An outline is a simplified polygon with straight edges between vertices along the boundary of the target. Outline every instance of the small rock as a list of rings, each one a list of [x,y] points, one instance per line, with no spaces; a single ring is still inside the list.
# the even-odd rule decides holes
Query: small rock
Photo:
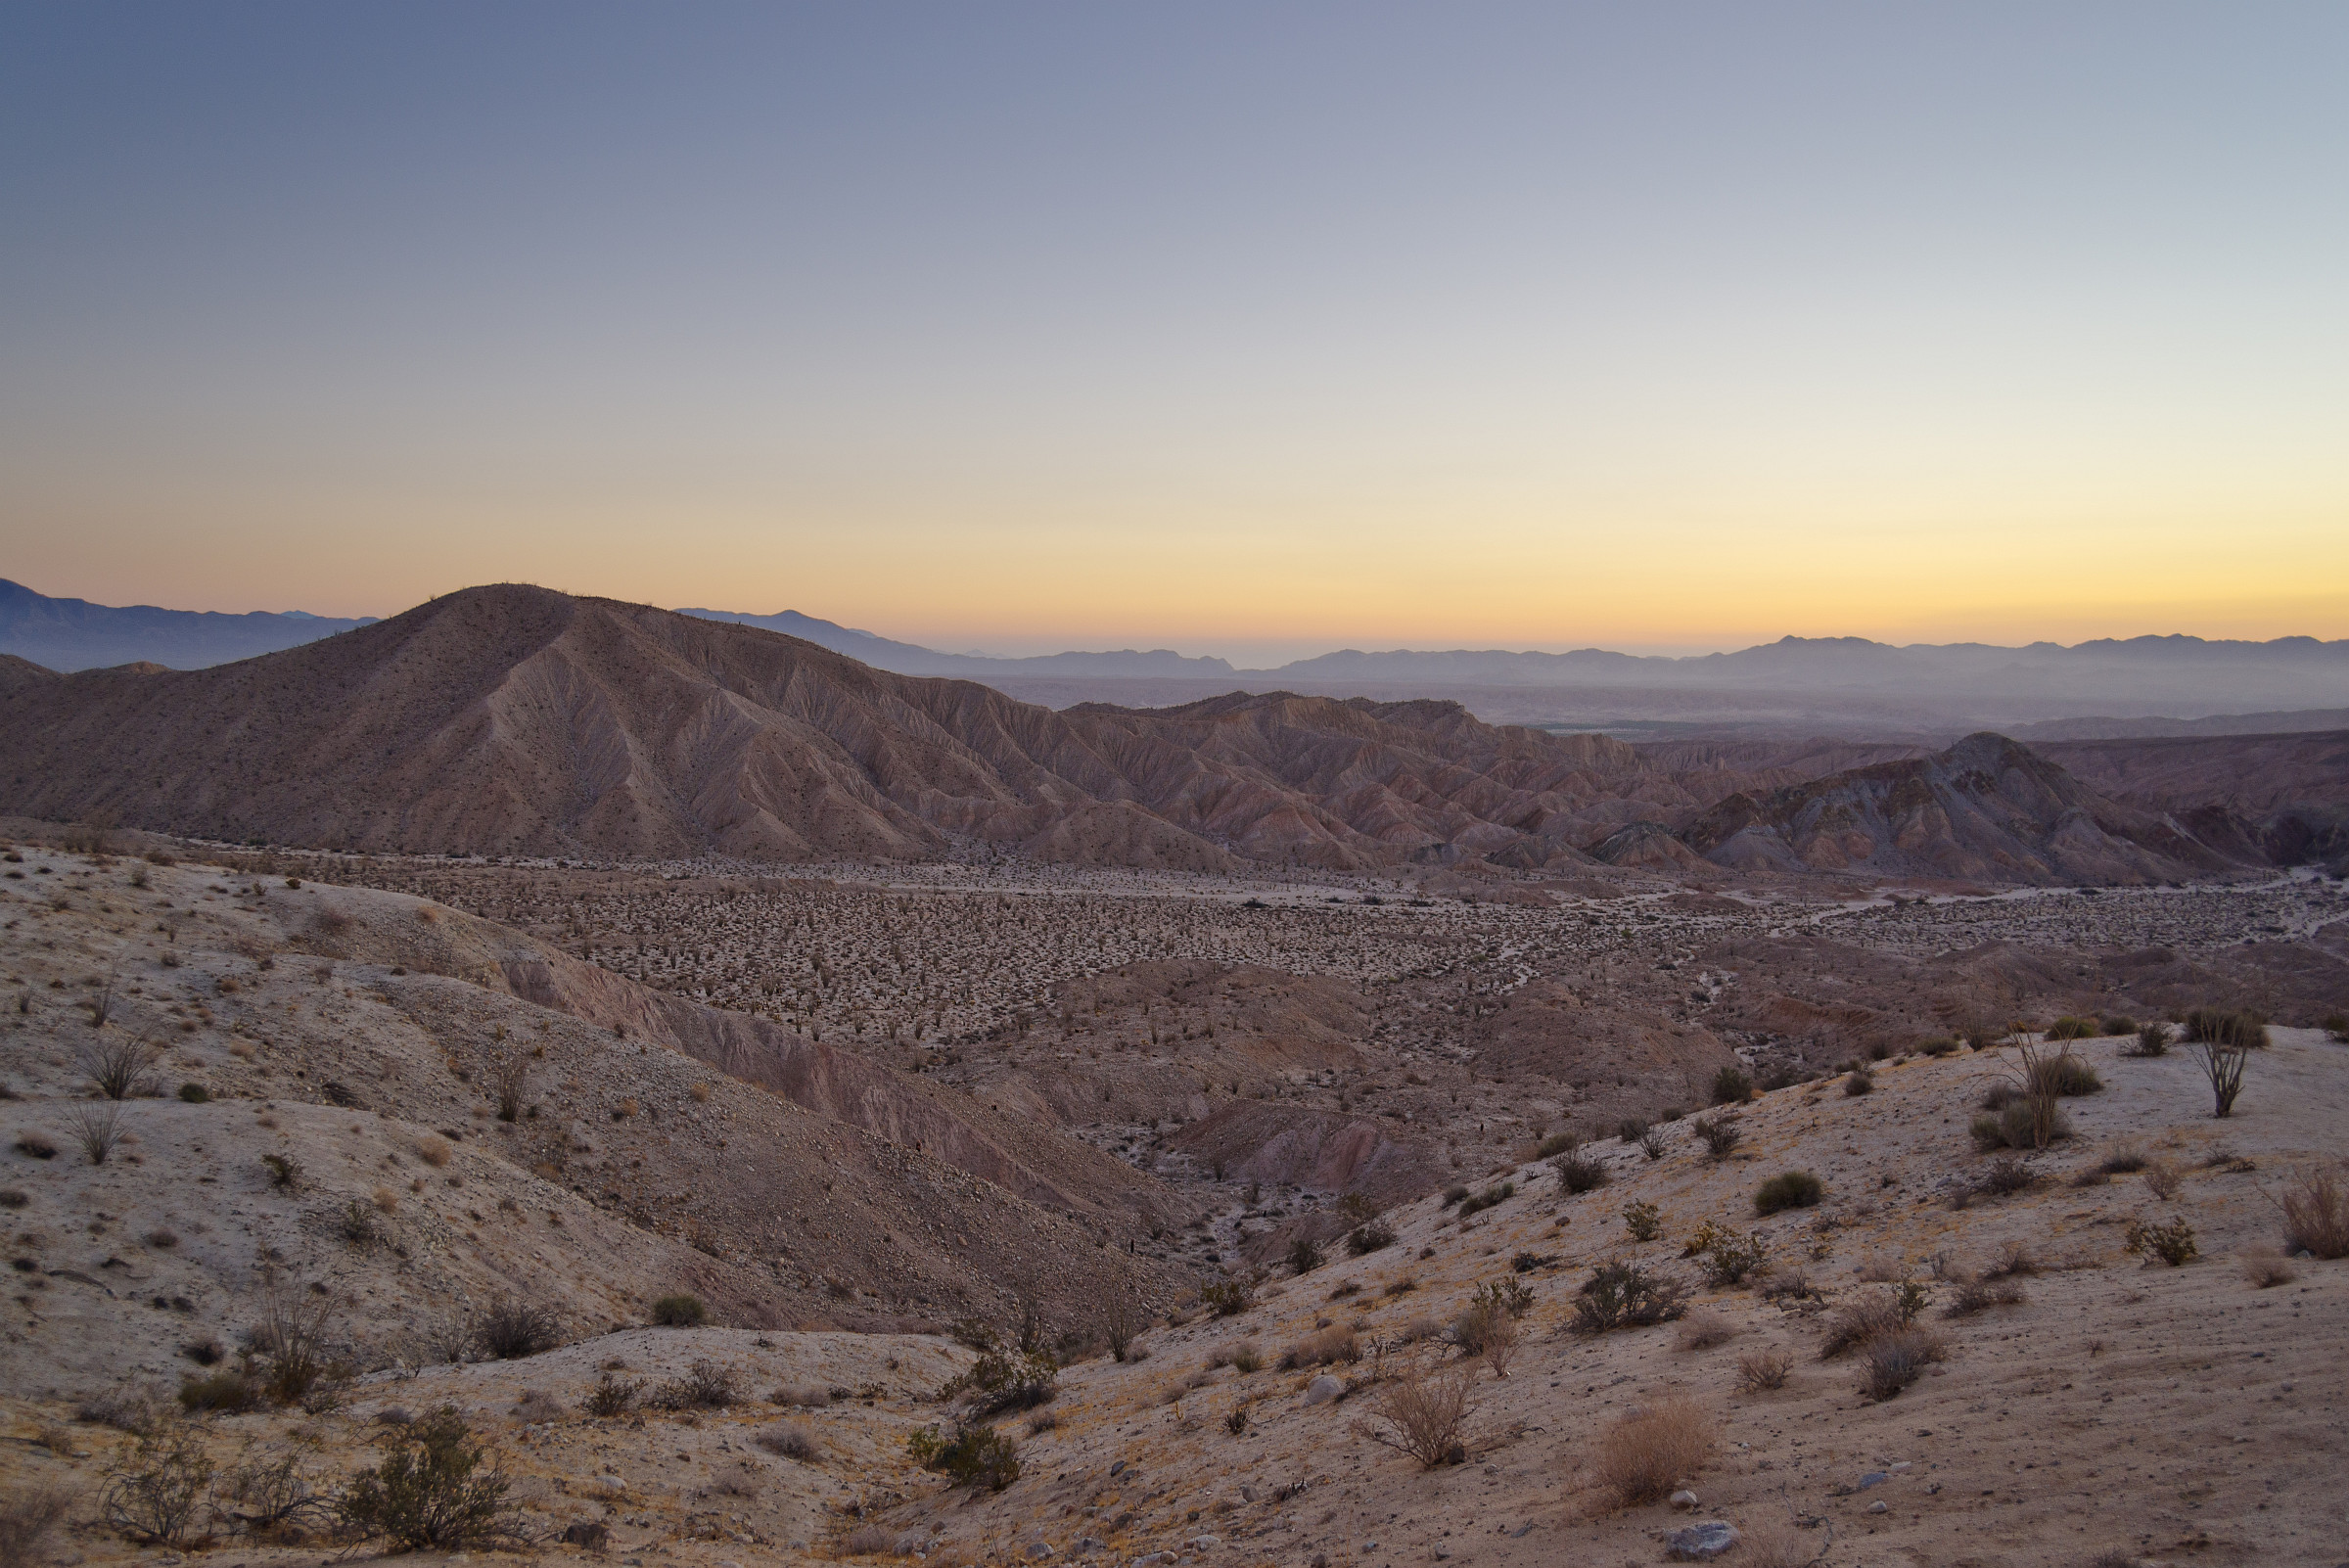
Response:
[[[1672,1507],[1682,1510],[1693,1510],[1698,1504],[1698,1499],[1692,1491],[1681,1490],[1673,1493],[1669,1500]]]
[[[1894,1474],[1899,1474],[1910,1470],[1912,1466],[1912,1461],[1903,1461],[1889,1465],[1889,1473]]]
[[[1672,1532],[1666,1539],[1668,1560],[1676,1561],[1708,1561],[1723,1555],[1737,1544],[1739,1534],[1728,1522],[1716,1520],[1699,1523]]]
[[[1337,1399],[1344,1391],[1344,1384],[1337,1378],[1328,1374],[1321,1374],[1313,1379],[1307,1389],[1306,1404],[1310,1407],[1317,1406]]]
[[[609,1543],[609,1529],[601,1521],[582,1520],[573,1522],[564,1529],[560,1538],[564,1544],[577,1545],[593,1550],[600,1550]]]
[[[1046,1542],[1039,1540],[1031,1544],[1026,1554],[1030,1560],[1038,1561],[1046,1559],[1054,1555],[1054,1548]]]
[[[1886,1482],[1889,1478],[1886,1472],[1875,1471],[1865,1474],[1859,1482],[1859,1490],[1865,1490]]]
[[[1870,1504],[1866,1511],[1871,1514],[1882,1514],[1888,1512],[1888,1504],[1881,1499]]]
[[[1219,1547],[1221,1544],[1218,1536],[1204,1534],[1191,1539],[1186,1545],[1192,1549],[1205,1551]]]
[[[1105,1543],[1098,1539],[1087,1536],[1079,1538],[1071,1549],[1081,1552],[1089,1552],[1101,1549],[1105,1546]]]
[[[1128,1468],[1128,1461],[1120,1460],[1112,1464],[1109,1473],[1110,1477],[1114,1478],[1122,1474]]]

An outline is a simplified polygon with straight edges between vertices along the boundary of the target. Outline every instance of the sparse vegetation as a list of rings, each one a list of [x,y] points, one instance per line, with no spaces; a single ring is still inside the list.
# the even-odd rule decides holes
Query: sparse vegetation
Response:
[[[74,1105],[69,1111],[67,1117],[73,1138],[91,1166],[103,1166],[124,1135],[120,1123],[121,1104],[112,1099]]]
[[[261,1162],[268,1172],[271,1186],[283,1190],[298,1190],[300,1184],[303,1170],[299,1163],[286,1156],[272,1153],[260,1156]]]
[[[1458,1203],[1458,1213],[1463,1218],[1497,1206],[1515,1194],[1514,1181],[1503,1181],[1490,1186],[1473,1196],[1464,1198]]]
[[[109,1035],[102,1032],[76,1049],[77,1062],[90,1084],[104,1098],[115,1102],[139,1097],[151,1086],[152,1071],[162,1055],[162,1047],[146,1035],[133,1038],[120,1033]]]
[[[1856,1067],[1844,1076],[1842,1091],[1847,1097],[1861,1097],[1873,1092],[1875,1082],[1872,1072],[1865,1068]]]
[[[1323,1261],[1320,1246],[1308,1235],[1300,1234],[1293,1239],[1287,1253],[1287,1261],[1293,1274],[1304,1275],[1320,1267]]]
[[[1775,1348],[1745,1353],[1739,1358],[1737,1374],[1739,1387],[1749,1393],[1774,1391],[1783,1387],[1791,1369],[1791,1358]]]
[[[1635,1242],[1648,1242],[1656,1239],[1662,1234],[1663,1226],[1661,1212],[1652,1202],[1639,1201],[1625,1205],[1621,1212],[1627,1234]]]
[[[1815,1175],[1807,1171],[1786,1171],[1765,1180],[1757,1190],[1754,1205],[1757,1215],[1766,1217],[1791,1209],[1816,1207],[1823,1198],[1823,1182]]]
[[[663,1296],[654,1302],[649,1315],[654,1326],[685,1328],[701,1327],[707,1323],[709,1316],[707,1306],[698,1296],[680,1293]]]
[[[2149,1021],[2140,1025],[2136,1031],[2134,1043],[2125,1049],[2123,1054],[2140,1058],[2154,1058],[2166,1055],[2171,1039],[2171,1032],[2168,1025],[2159,1021]]]
[[[2214,1096],[2214,1118],[2223,1119],[2230,1117],[2240,1092],[2251,1045],[2227,1040],[2212,1039],[2197,1042],[2190,1048],[2204,1072]]]
[[[2292,1282],[2297,1276],[2288,1260],[2281,1254],[2272,1249],[2256,1249],[2241,1255],[2240,1266],[2245,1278],[2257,1288],[2266,1289]]]
[[[1577,1150],[1559,1156],[1551,1163],[1566,1193],[1579,1195],[1605,1185],[1609,1178],[1609,1173],[1603,1161],[1581,1150]]]
[[[395,1549],[449,1551],[482,1545],[512,1533],[499,1513],[510,1485],[501,1468],[484,1447],[472,1441],[468,1424],[454,1406],[445,1406],[406,1425],[389,1429],[386,1455],[375,1469],[357,1472],[346,1487],[337,1510],[346,1531],[359,1540],[388,1540]]]
[[[108,1526],[140,1543],[172,1547],[185,1546],[199,1523],[215,1472],[200,1429],[184,1422],[158,1422],[139,1435],[129,1452],[115,1459],[99,1509]]]
[[[1349,1232],[1346,1238],[1347,1250],[1351,1256],[1361,1257],[1393,1245],[1396,1239],[1395,1231],[1382,1221],[1373,1220],[1358,1226]]]
[[[1683,1318],[1675,1342],[1676,1349],[1685,1353],[1705,1350],[1727,1343],[1737,1335],[1739,1329],[1724,1315],[1708,1309],[1692,1313]]]
[[[1016,1442],[989,1425],[959,1427],[951,1437],[942,1438],[935,1428],[926,1427],[910,1435],[907,1442],[908,1454],[926,1468],[945,1474],[958,1485],[982,1486],[998,1493],[1015,1483],[1022,1471]]]
[[[2095,1038],[2098,1033],[2096,1022],[2092,1019],[2075,1015],[2066,1015],[2056,1019],[2047,1030],[2045,1038],[2054,1041],[2068,1041]]]
[[[779,1423],[760,1430],[753,1439],[755,1446],[767,1453],[803,1463],[817,1463],[819,1452],[814,1438],[806,1427],[796,1423]]]
[[[1725,1065],[1718,1070],[1711,1084],[1711,1102],[1716,1105],[1741,1104],[1752,1098],[1754,1091],[1752,1080],[1744,1070],[1734,1065]]]
[[[1685,1312],[1686,1285],[1630,1263],[1611,1261],[1598,1267],[1577,1293],[1572,1330],[1586,1335],[1655,1324],[1679,1318]]]
[[[2280,1198],[2286,1240],[2291,1247],[2324,1261],[2349,1257],[2349,1197],[2336,1171],[2320,1167],[2302,1173]]]
[[[1619,1505],[1630,1506],[1660,1500],[1684,1479],[1692,1478],[1713,1453],[1718,1442],[1715,1420],[1691,1401],[1675,1397],[1625,1414],[1601,1435],[1595,1468],[1597,1477]]]
[[[475,1330],[475,1340],[484,1356],[491,1360],[520,1360],[557,1347],[562,1341],[562,1319],[550,1309],[501,1297],[483,1313]]]
[[[974,1414],[984,1416],[1010,1409],[1026,1409],[1047,1403],[1058,1395],[1058,1365],[1048,1354],[996,1345],[983,1351],[973,1365],[941,1389],[941,1398],[965,1397]]]
[[[48,1557],[50,1539],[70,1508],[73,1495],[64,1484],[46,1481],[29,1481],[13,1484],[0,1494],[0,1568],[35,1568]]]
[[[1246,1280],[1235,1278],[1212,1281],[1202,1286],[1200,1293],[1201,1305],[1219,1317],[1235,1316],[1249,1310],[1254,1304],[1254,1289]]]
[[[2240,1050],[2266,1048],[2270,1042],[2266,1017],[2248,1009],[2205,1008],[2189,1009],[2184,1023],[2185,1038],[2189,1043],[2215,1045]]]
[[[1460,1365],[1432,1372],[1413,1360],[1378,1391],[1370,1419],[1356,1424],[1358,1434],[1409,1455],[1427,1470],[1466,1461],[1463,1428],[1473,1408],[1472,1369]]]
[[[1742,1129],[1734,1118],[1726,1114],[1718,1113],[1710,1116],[1697,1118],[1691,1125],[1705,1146],[1710,1159],[1717,1162],[1727,1159],[1742,1139]]]
[[[684,1376],[660,1384],[646,1397],[646,1403],[657,1408],[674,1410],[720,1409],[731,1407],[741,1401],[735,1372],[708,1358],[698,1358],[690,1363]]]
[[[583,1403],[588,1413],[599,1418],[609,1418],[624,1414],[633,1408],[643,1394],[645,1386],[641,1380],[626,1379],[613,1369],[604,1369]]]
[[[2023,1158],[2010,1153],[1992,1160],[1974,1179],[1970,1190],[1978,1194],[1993,1196],[2005,1196],[2030,1189],[2037,1181],[2037,1175]]]
[[[1862,1363],[1861,1391],[1878,1403],[1895,1397],[1921,1376],[1930,1364],[1942,1359],[1946,1348],[1936,1336],[1919,1327],[1908,1326],[1872,1337],[1861,1348]]]
[[[2124,1237],[2126,1250],[2132,1254],[2148,1254],[2173,1268],[2182,1266],[2198,1256],[2194,1229],[2181,1217],[2176,1217],[2166,1222],[2154,1224],[2141,1219],[2130,1222]]]

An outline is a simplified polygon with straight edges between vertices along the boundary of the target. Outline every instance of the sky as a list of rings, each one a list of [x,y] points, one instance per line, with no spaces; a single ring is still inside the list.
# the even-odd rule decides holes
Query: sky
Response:
[[[806,613],[955,651],[1167,646],[1257,665],[1343,646],[1714,650],[1793,634],[2018,642],[2158,633],[2349,636],[2348,7],[2328,5],[840,5],[16,4],[0,29],[0,576],[105,603],[381,615],[471,582],[514,579],[665,605]]]

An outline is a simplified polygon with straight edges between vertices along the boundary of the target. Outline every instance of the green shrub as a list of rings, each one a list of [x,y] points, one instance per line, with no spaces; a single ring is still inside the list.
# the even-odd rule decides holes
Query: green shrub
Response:
[[[990,1415],[1005,1410],[1031,1408],[1056,1398],[1058,1365],[1047,1354],[995,1347],[982,1353],[974,1364],[941,1389],[941,1398],[967,1397],[976,1414]]]
[[[299,1163],[285,1156],[274,1154],[265,1154],[259,1158],[269,1173],[272,1187],[289,1190],[299,1189],[303,1170]]]
[[[2243,1048],[2264,1048],[2270,1043],[2265,1016],[2252,1010],[2236,1009],[2196,1008],[2189,1011],[2185,1021],[2186,1038],[2189,1042],[2208,1043]]]
[[[1358,1226],[1347,1234],[1346,1243],[1349,1254],[1355,1257],[1364,1256],[1392,1245],[1396,1239],[1395,1231],[1383,1222],[1373,1221]]]
[[[1989,1152],[2004,1148],[2030,1149],[2035,1147],[2030,1105],[2025,1097],[2009,1096],[2002,1099],[1999,1114],[1975,1116],[1969,1125],[1969,1133],[1979,1151]],[[2065,1140],[2073,1134],[2068,1117],[2059,1108],[2054,1111],[2050,1142]]]
[[[1200,1293],[1201,1304],[1219,1317],[1235,1316],[1254,1306],[1254,1289],[1245,1281],[1237,1279],[1214,1281],[1203,1286]]]
[[[185,1102],[196,1104],[207,1103],[211,1097],[207,1088],[200,1083],[188,1082],[181,1084],[177,1092],[178,1098]]]
[[[1599,1266],[1577,1293],[1573,1331],[1589,1335],[1619,1329],[1651,1325],[1680,1317],[1685,1312],[1686,1287],[1670,1278],[1649,1271],[1635,1264],[1613,1261]]]
[[[623,1378],[607,1368],[584,1400],[585,1407],[590,1415],[609,1418],[623,1414],[632,1408],[645,1390],[642,1381]]]
[[[1770,1216],[1789,1209],[1813,1207],[1819,1203],[1823,1195],[1823,1183],[1817,1176],[1807,1171],[1787,1171],[1767,1179],[1757,1190],[1754,1202],[1757,1216]]]
[[[1471,1295],[1471,1306],[1495,1313],[1504,1313],[1512,1318],[1523,1318],[1535,1306],[1535,1296],[1530,1288],[1513,1277],[1503,1276],[1480,1286]]]
[[[1655,1240],[1662,1233],[1662,1222],[1659,1208],[1651,1202],[1635,1202],[1625,1206],[1621,1212],[1627,1232],[1636,1243]]]
[[[1649,1124],[1640,1118],[1631,1117],[1618,1122],[1617,1137],[1626,1144],[1639,1143],[1648,1135]]]
[[[484,1312],[475,1329],[475,1340],[485,1357],[495,1360],[524,1359],[553,1349],[562,1342],[562,1319],[551,1310],[500,1297]]]
[[[691,1328],[706,1325],[709,1316],[706,1305],[698,1296],[687,1294],[671,1294],[659,1299],[652,1305],[651,1321],[657,1326]]]
[[[1872,1073],[1863,1068],[1855,1068],[1844,1077],[1843,1093],[1849,1097],[1864,1096],[1872,1092],[1875,1083]]]
[[[445,1406],[392,1433],[391,1450],[376,1469],[354,1474],[341,1500],[340,1513],[345,1526],[355,1538],[389,1540],[396,1550],[454,1550],[487,1542],[510,1533],[498,1514],[510,1483],[484,1448],[471,1442],[467,1423],[454,1406]]]
[[[1725,1230],[1717,1234],[1702,1256],[1702,1262],[1709,1281],[1718,1287],[1741,1283],[1748,1275],[1762,1268],[1767,1261],[1766,1246],[1758,1233],[1740,1237]]]
[[[1301,1275],[1308,1273],[1321,1266],[1323,1259],[1320,1246],[1310,1237],[1302,1234],[1293,1239],[1288,1252],[1287,1260],[1294,1274]]]
[[[1925,1040],[1917,1047],[1920,1053],[1929,1057],[1942,1058],[1954,1054],[1960,1049],[1961,1042],[1955,1038],[1944,1036]]]
[[[2321,1026],[2332,1041],[2342,1043],[2349,1043],[2349,1013],[2335,1011],[2327,1015],[2322,1022]]]
[[[1720,1105],[1743,1103],[1754,1095],[1752,1080],[1746,1072],[1734,1065],[1726,1065],[1718,1069],[1711,1085],[1712,1104]]]
[[[2125,1050],[2126,1055],[2142,1058],[2159,1057],[2166,1054],[2171,1038],[2170,1027],[2159,1021],[2149,1021],[2137,1028],[2135,1044]]]
[[[1469,1196],[1469,1189],[1465,1185],[1455,1183],[1446,1187],[1442,1194],[1442,1207],[1448,1207],[1462,1202]]]
[[[1514,1181],[1504,1181],[1497,1184],[1488,1186],[1481,1192],[1461,1200],[1458,1205],[1458,1213],[1462,1218],[1496,1207],[1515,1194]]]
[[[2139,1022],[2131,1016],[2115,1014],[2101,1017],[2098,1027],[2102,1037],[2124,1037],[2136,1035],[2140,1027]]]
[[[1710,1158],[1716,1161],[1725,1160],[1742,1139],[1742,1130],[1733,1118],[1725,1114],[1697,1119],[1692,1125],[1706,1147]]]
[[[1543,1139],[1537,1148],[1537,1158],[1547,1159],[1562,1154],[1569,1153],[1578,1148],[1583,1140],[1579,1134],[1571,1130],[1561,1130]]]
[[[2075,1015],[2066,1015],[2056,1019],[2046,1032],[2045,1037],[2048,1040],[2064,1041],[2094,1038],[2098,1031],[2095,1020]]]
[[[947,1474],[956,1484],[986,1487],[999,1493],[1014,1483],[1022,1472],[1016,1443],[990,1426],[962,1426],[949,1438],[942,1438],[935,1427],[926,1427],[910,1435],[907,1441],[908,1455],[927,1469]]]

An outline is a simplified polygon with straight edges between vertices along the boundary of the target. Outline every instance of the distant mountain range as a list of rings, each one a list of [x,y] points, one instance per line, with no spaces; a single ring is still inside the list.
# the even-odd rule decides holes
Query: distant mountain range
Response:
[[[352,633],[208,670],[114,668],[67,674],[0,657],[0,810],[58,821],[105,814],[128,827],[335,848],[650,859],[715,853],[757,861],[924,859],[982,846],[1050,861],[1213,871],[1255,863],[1357,869],[1489,863],[1564,874],[1601,862],[1679,874],[1844,872],[2021,882],[2149,882],[2300,858],[2338,859],[2343,845],[2339,806],[2285,795],[2229,804],[2223,741],[2153,763],[2167,804],[2151,809],[2111,800],[2017,742],[1985,733],[1929,755],[1891,749],[1680,746],[1649,755],[1615,739],[1484,724],[1455,703],[1235,693],[1169,710],[1034,707],[976,682],[887,673],[804,640],[642,606],[506,584],[455,592]],[[2335,769],[2332,752],[2298,748],[2277,760],[2320,795]],[[2209,804],[2190,832],[2172,813]]]
[[[171,610],[151,606],[108,607],[73,598],[52,598],[8,579],[0,579],[0,651],[61,672],[145,662],[175,669],[203,668],[283,650],[375,622],[376,618],[337,619],[298,612],[232,614]]]
[[[1769,710],[1788,732],[1958,733],[1988,724],[2040,739],[2154,732],[2206,733],[2246,712],[2278,729],[2329,727],[2330,715],[2349,709],[2349,641],[2289,637],[2261,642],[2157,636],[2007,647],[1975,643],[1897,646],[1855,637],[1788,638],[1735,652],[1678,658],[1609,652],[1342,650],[1269,669],[1238,669],[1224,659],[1128,649],[1009,658],[941,652],[792,611],[764,614],[693,608],[677,614],[780,632],[896,674],[969,678],[1054,708],[1103,700],[1121,706],[1179,706],[1237,689],[1393,697],[1456,696],[1483,714],[1538,723],[1577,719],[1568,694],[1605,694],[1613,710],[1656,700],[1712,722]],[[143,662],[178,669],[199,669],[295,646],[371,623],[292,613],[237,615],[105,606],[49,597],[0,579],[0,650],[60,672]],[[2161,715],[2157,731],[2132,715]]]

